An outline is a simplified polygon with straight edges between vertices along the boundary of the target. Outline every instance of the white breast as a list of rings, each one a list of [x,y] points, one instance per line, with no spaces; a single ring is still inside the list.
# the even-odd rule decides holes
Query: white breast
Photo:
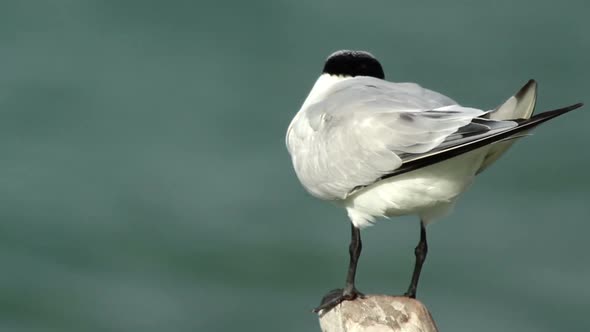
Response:
[[[406,215],[418,215],[427,224],[435,219],[443,216],[450,211],[457,197],[468,188],[472,182],[490,147],[484,147],[473,151],[439,163],[378,182],[352,195],[342,202],[346,208],[349,216],[356,227],[363,228],[374,223],[376,217],[388,217]]]

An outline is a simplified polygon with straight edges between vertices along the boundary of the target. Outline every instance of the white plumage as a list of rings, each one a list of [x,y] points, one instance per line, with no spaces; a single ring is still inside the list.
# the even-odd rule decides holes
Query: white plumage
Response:
[[[304,104],[291,123],[287,132],[286,142],[297,176],[305,188],[313,195],[321,199],[334,201],[347,209],[349,216],[356,227],[365,227],[373,223],[376,217],[385,217],[405,215],[419,215],[426,224],[445,214],[452,206],[456,198],[468,187],[490,153],[490,145],[448,160],[383,180],[377,180],[382,176],[400,167],[404,161],[438,152],[446,147],[517,126],[515,121],[500,121],[489,116],[490,112],[461,106],[446,96],[411,83],[394,83],[372,77],[347,77],[322,74],[315,84]],[[499,109],[508,116],[513,116],[518,106],[532,110],[530,103],[534,104],[534,85],[526,108],[513,101]],[[480,118],[478,123],[471,123],[476,118]],[[487,115],[492,119],[482,119]]]

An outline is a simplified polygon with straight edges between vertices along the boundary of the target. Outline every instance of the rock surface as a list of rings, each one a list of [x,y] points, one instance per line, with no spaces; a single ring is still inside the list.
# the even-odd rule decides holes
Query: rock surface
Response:
[[[421,302],[407,297],[379,295],[368,295],[363,298],[360,298],[353,301],[345,301],[328,312],[321,312],[319,316],[321,329],[324,332],[437,332],[438,330],[428,310]]]

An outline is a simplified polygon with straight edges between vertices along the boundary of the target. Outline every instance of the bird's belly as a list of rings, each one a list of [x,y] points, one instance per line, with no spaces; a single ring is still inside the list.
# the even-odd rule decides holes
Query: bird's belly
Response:
[[[448,160],[378,182],[347,198],[344,203],[353,222],[358,227],[367,226],[374,222],[375,217],[388,217],[406,215],[418,215],[427,222],[443,215],[451,208],[455,200],[472,182],[487,152],[487,148],[481,148]]]

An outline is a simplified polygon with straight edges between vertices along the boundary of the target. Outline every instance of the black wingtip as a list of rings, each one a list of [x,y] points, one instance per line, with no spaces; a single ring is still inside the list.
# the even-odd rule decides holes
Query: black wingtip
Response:
[[[544,114],[551,114],[555,116],[561,115],[579,108],[583,106],[584,104],[580,102],[569,106],[564,107],[554,110],[541,113],[537,116],[540,116]]]
[[[535,115],[529,119],[522,120],[517,122],[521,123],[523,128],[526,127],[534,127],[542,123],[569,112],[579,108],[583,106],[583,103],[577,103],[572,105],[552,110],[543,112]]]
[[[573,110],[581,107],[585,105],[584,104],[583,102],[578,102],[580,103],[577,103],[567,107],[568,109]]]
[[[438,154],[430,155],[423,158],[417,158],[408,162],[404,162],[401,167],[390,173],[379,178],[378,180],[382,180],[436,163],[440,162],[489,144],[508,138],[526,130],[530,130],[543,123],[554,118],[579,108],[583,106],[583,103],[577,103],[572,105],[549,111],[538,114],[529,119],[525,119],[518,121],[518,126],[496,134],[464,144],[458,145],[450,148]]]

